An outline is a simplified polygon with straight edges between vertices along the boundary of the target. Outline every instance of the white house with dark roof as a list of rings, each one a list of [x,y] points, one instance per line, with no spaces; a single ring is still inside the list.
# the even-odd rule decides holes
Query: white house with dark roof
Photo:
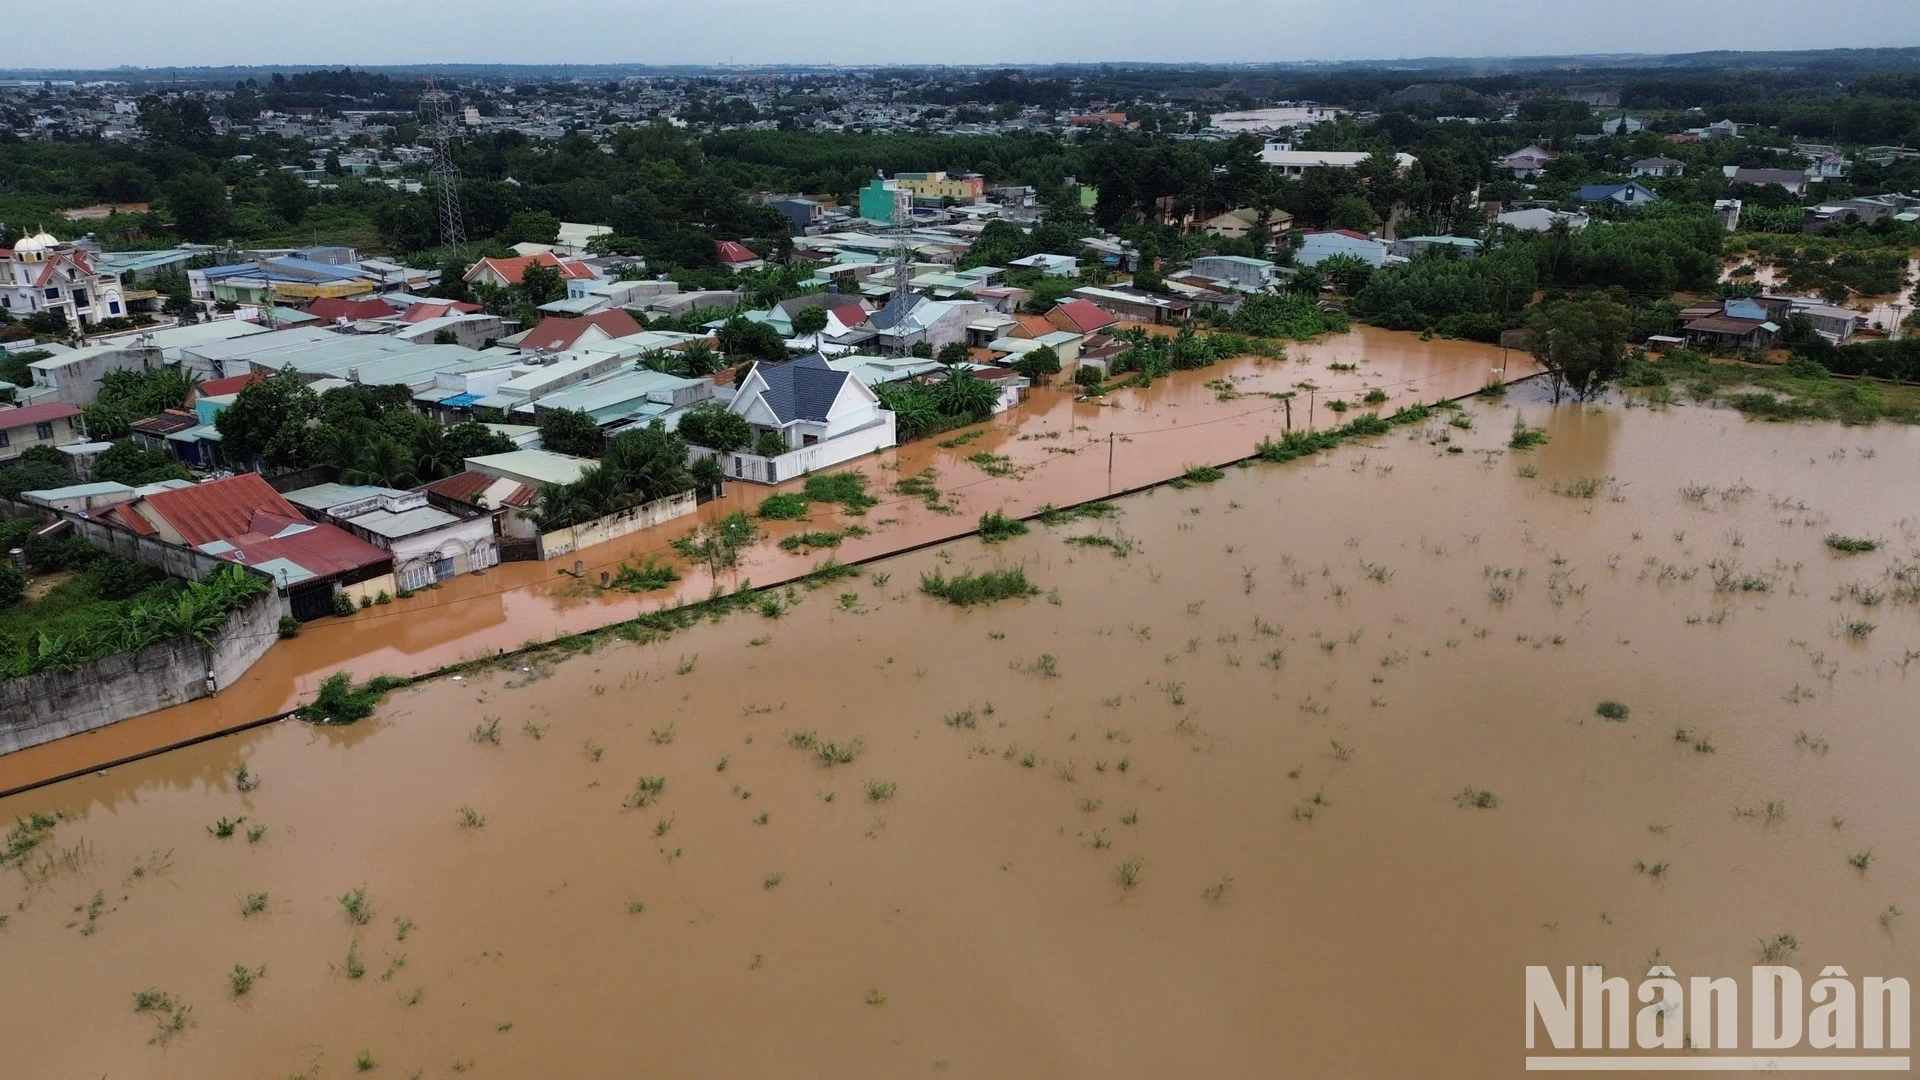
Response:
[[[1585,185],[1576,190],[1574,198],[1584,203],[1612,202],[1623,206],[1636,207],[1659,201],[1658,194],[1636,181],[1628,181],[1624,183],[1592,184]]]
[[[775,483],[895,445],[895,415],[882,407],[876,393],[845,370],[836,370],[819,354],[777,364],[757,363],[739,382],[728,408],[752,424],[755,442],[748,447],[722,455],[696,446],[693,457],[718,456],[727,477],[763,483]],[[757,454],[759,439],[769,433],[776,434],[787,450],[775,457]]]

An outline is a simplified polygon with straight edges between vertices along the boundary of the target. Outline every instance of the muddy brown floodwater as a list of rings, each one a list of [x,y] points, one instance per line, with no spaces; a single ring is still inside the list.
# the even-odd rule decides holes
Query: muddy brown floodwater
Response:
[[[1472,393],[1490,381],[1518,378],[1538,370],[1529,355],[1479,344],[1362,327],[1312,344],[1289,344],[1285,360],[1243,358],[1160,380],[1148,389],[1118,389],[1097,405],[1075,401],[1070,392],[1042,389],[1011,413],[943,440],[924,440],[838,467],[864,472],[882,503],[858,521],[871,533],[849,538],[834,554],[844,563],[963,535],[989,509],[1024,517],[1047,503],[1063,506],[1167,480],[1194,464],[1220,464],[1247,456],[1259,439],[1286,429],[1336,427],[1357,412],[1336,413],[1327,402],[1357,404],[1371,387],[1388,395],[1380,410]],[[292,708],[334,671],[412,675],[631,618],[642,610],[705,597],[716,582],[707,571],[677,558],[669,545],[692,525],[684,518],[551,563],[510,563],[353,616],[308,623],[297,640],[279,643],[241,679],[218,695],[0,758],[0,793],[246,725]],[[679,565],[685,576],[676,588],[639,597],[615,593],[593,598],[567,597],[572,580],[559,574],[579,561],[588,579],[651,555]],[[780,583],[805,574],[826,555],[784,552],[769,541],[746,552],[739,567],[721,573],[721,586]],[[702,522],[756,507],[774,488],[736,482],[725,498],[701,506]],[[925,474],[938,486],[941,511],[892,490],[897,480]],[[816,509],[814,522],[770,522],[772,535],[825,527],[831,516]],[[991,454],[993,473],[968,458]],[[1290,403],[1266,395],[1295,392]]]
[[[1470,429],[1433,422],[1288,465],[1233,469],[1219,482],[1122,498],[1116,516],[1044,528],[993,547],[965,539],[882,562],[809,594],[776,620],[750,611],[661,640],[409,688],[350,729],[279,723],[0,801],[0,817],[61,816],[0,882],[0,1058],[9,1077],[352,1076],[364,1052],[379,1076],[1487,1077],[1521,1072],[1522,966],[1597,963],[1637,979],[1655,954],[1682,976],[1744,972],[1761,937],[1793,933],[1800,967],[1914,978],[1920,752],[1913,739],[1920,432],[1756,424],[1717,408],[1548,407],[1517,389],[1505,402],[1469,401]],[[960,611],[917,592],[921,573],[1022,565],[1041,595]],[[1505,450],[1517,407],[1552,438],[1530,453]],[[1823,543],[1828,532],[1879,539],[1879,551],[1842,556]],[[665,778],[642,807],[628,805],[646,777]],[[1493,793],[1491,809],[1459,804],[1465,788]],[[359,924],[338,898],[364,886]],[[160,1008],[135,1011],[145,989],[170,996]],[[234,965],[259,973],[236,998]],[[828,740],[852,761],[821,764]]]

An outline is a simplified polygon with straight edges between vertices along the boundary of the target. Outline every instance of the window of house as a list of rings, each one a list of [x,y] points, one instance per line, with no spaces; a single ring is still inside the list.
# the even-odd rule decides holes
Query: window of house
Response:
[[[118,315],[121,313],[121,304],[117,301],[110,301],[108,307],[111,314]]]
[[[53,430],[51,422],[41,422],[36,424],[36,437],[40,440],[50,440],[53,436]]]
[[[8,432],[4,430],[0,430],[0,448],[7,447],[10,443],[10,436]]]
[[[87,292],[83,289],[74,289],[72,293],[73,301],[76,307],[85,307],[88,303]]]
[[[49,288],[45,290],[45,295],[48,300],[58,300],[60,296],[59,288]]]

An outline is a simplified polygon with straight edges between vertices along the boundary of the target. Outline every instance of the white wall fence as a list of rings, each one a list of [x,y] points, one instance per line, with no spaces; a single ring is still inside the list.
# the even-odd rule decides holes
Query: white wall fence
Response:
[[[720,454],[706,448],[694,447],[690,456],[694,459],[717,456],[727,478],[766,484],[776,484],[896,445],[895,413],[882,410],[879,421],[816,444],[795,449],[775,457],[766,457],[742,451]]]
[[[608,542],[676,518],[693,515],[697,508],[697,499],[692,491],[637,505],[591,521],[541,534],[538,538],[540,558],[551,559],[571,554],[578,550]]]

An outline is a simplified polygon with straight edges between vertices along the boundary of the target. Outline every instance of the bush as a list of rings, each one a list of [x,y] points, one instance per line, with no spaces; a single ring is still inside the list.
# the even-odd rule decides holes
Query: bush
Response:
[[[23,491],[50,489],[69,486],[77,482],[76,477],[59,461],[49,462],[32,456],[37,447],[28,451],[18,463],[0,469],[0,496],[17,500]]]
[[[678,428],[679,434],[691,445],[706,447],[725,454],[749,445],[752,438],[751,426],[745,418],[716,403],[705,403],[693,407],[682,416]]]
[[[23,576],[15,566],[0,553],[0,607],[9,606],[20,601],[24,595],[25,583]]]
[[[796,520],[805,516],[809,505],[808,499],[803,495],[796,493],[780,493],[768,497],[762,501],[756,513],[758,517],[767,520]]]
[[[1052,376],[1060,372],[1061,366],[1058,354],[1050,347],[1044,345],[1026,352],[1013,362],[1013,369],[1037,383],[1043,383]]]
[[[597,423],[585,411],[566,409],[552,409],[540,415],[538,425],[543,448],[549,451],[581,457],[598,457],[602,448],[602,437]]]
[[[978,524],[979,536],[984,543],[993,544],[1027,533],[1029,529],[1022,521],[1006,517],[1002,511],[996,510],[981,515]]]
[[[789,449],[784,439],[780,433],[775,431],[768,431],[761,434],[755,445],[755,453],[762,457],[776,457],[786,453]]]
[[[70,670],[106,656],[134,651],[159,642],[187,636],[208,643],[224,628],[230,614],[272,588],[268,579],[237,566],[228,567],[196,582],[169,583],[164,590],[150,589],[128,602],[95,604],[20,632],[0,636],[0,679],[23,676],[42,670]]]
[[[1023,568],[1015,567],[1004,571],[968,572],[948,580],[939,570],[921,574],[920,587],[922,592],[957,606],[971,606],[1011,598],[1020,598],[1036,595],[1041,591],[1028,581]]]
[[[324,680],[313,701],[295,711],[296,716],[305,721],[331,725],[351,724],[370,715],[388,691],[408,684],[406,679],[384,676],[378,676],[356,687],[352,685],[351,674],[338,671]]]
[[[1089,365],[1080,365],[1074,373],[1074,382],[1081,387],[1089,388],[1099,386],[1103,381],[1099,368]]]
[[[301,623],[296,619],[290,616],[282,616],[279,621],[278,628],[278,636],[282,639],[290,639],[298,636],[301,629]]]
[[[44,536],[36,533],[26,537],[22,544],[30,570],[41,573],[86,566],[103,554],[78,535]]]
[[[860,515],[879,501],[866,492],[867,476],[858,470],[834,473],[807,476],[804,486],[804,495],[809,501],[837,503],[850,515]]]
[[[1304,295],[1294,294],[1280,297],[1258,296],[1248,300],[1228,320],[1227,327],[1236,332],[1255,336],[1309,340],[1322,334],[1345,332],[1348,328],[1348,318],[1342,313],[1320,311],[1314,299]]]
[[[350,595],[342,591],[334,593],[332,605],[334,615],[342,617],[351,616],[355,611],[355,605]]]
[[[159,572],[144,564],[111,554],[100,554],[88,571],[94,577],[97,591],[102,598],[110,600],[128,599],[138,594],[161,579]]]
[[[638,567],[622,562],[612,579],[610,586],[630,592],[652,591],[664,588],[680,579],[680,574],[674,567],[658,562],[656,556],[649,555]]]

